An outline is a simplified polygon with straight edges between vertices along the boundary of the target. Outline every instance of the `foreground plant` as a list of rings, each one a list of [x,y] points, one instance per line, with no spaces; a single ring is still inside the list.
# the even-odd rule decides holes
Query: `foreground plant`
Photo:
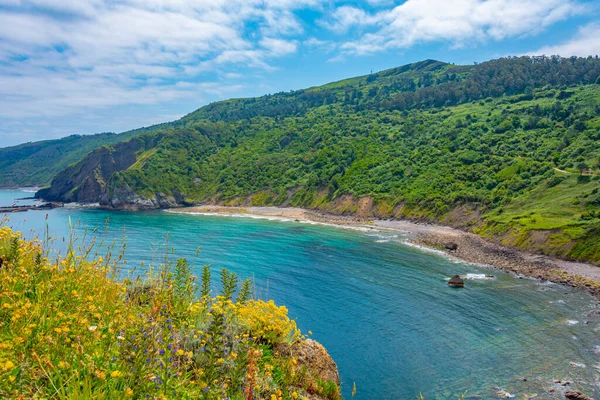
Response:
[[[186,260],[180,259],[172,269],[168,264],[158,272],[151,271],[144,278],[117,280],[115,266],[101,257],[87,261],[88,251],[75,251],[71,245],[64,258],[51,259],[37,240],[26,241],[7,227],[0,228],[0,398],[115,398],[290,399],[302,398],[306,393],[319,394],[331,399],[340,398],[338,386],[321,380],[306,366],[300,365],[295,358],[278,354],[276,346],[291,346],[301,342],[303,337],[284,307],[278,307],[272,302],[252,299],[250,282],[245,281],[236,297],[238,284],[236,275],[223,269],[221,276],[222,292],[211,298],[210,269],[205,266],[200,286],[201,298],[196,298],[197,283]]]

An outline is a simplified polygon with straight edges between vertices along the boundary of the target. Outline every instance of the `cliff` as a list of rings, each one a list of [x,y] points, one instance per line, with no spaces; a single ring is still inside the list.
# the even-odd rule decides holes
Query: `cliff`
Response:
[[[111,146],[101,147],[93,151],[82,160],[69,166],[54,177],[49,187],[39,190],[34,197],[47,200],[67,203],[74,202],[87,203],[100,202],[105,191],[107,183],[116,172],[125,170],[137,161],[137,155],[146,149],[154,146],[161,136],[145,135]]]

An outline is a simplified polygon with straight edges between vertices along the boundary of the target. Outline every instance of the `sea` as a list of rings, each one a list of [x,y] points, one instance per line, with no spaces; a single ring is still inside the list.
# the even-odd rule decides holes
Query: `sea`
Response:
[[[580,389],[592,396],[600,397],[600,310],[596,301],[584,291],[560,285],[517,276],[486,266],[462,263],[435,252],[408,245],[403,233],[361,228],[346,228],[275,218],[260,218],[247,216],[193,215],[160,211],[109,211],[86,207],[69,206],[62,208],[7,214],[3,224],[22,232],[25,237],[51,238],[50,245],[56,253],[64,252],[70,235],[74,234],[90,243],[94,240],[99,253],[124,251],[127,263],[119,268],[122,275],[142,275],[149,266],[158,266],[168,258],[187,258],[199,275],[203,265],[210,265],[215,275],[223,267],[254,282],[256,296],[285,305],[303,333],[324,345],[337,364],[341,376],[343,394],[346,399],[416,399],[420,394],[427,399],[472,399],[516,398],[561,399],[565,390]],[[35,203],[29,190],[1,190],[0,206]],[[467,280],[463,289],[448,287],[446,279],[457,274],[464,275]],[[571,383],[563,387],[557,380]]]

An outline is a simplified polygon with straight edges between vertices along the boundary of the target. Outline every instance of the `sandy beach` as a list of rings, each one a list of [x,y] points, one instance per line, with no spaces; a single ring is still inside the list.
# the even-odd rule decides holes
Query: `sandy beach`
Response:
[[[487,265],[514,273],[520,276],[537,278],[584,289],[600,300],[600,267],[590,264],[568,261],[531,253],[514,248],[499,245],[485,240],[475,234],[443,226],[421,224],[400,220],[360,220],[354,217],[330,215],[299,208],[261,207],[231,207],[211,205],[172,209],[168,212],[196,214],[231,215],[244,215],[262,217],[276,217],[298,222],[307,221],[335,225],[361,227],[376,230],[401,232],[406,236],[408,243],[442,251],[449,256],[468,262]]]

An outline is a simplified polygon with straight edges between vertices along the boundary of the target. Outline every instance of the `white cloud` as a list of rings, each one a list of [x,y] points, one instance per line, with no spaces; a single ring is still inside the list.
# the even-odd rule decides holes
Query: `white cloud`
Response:
[[[320,40],[314,37],[312,37],[302,42],[305,47],[313,49],[320,49],[327,52],[333,51],[337,46],[337,43],[336,43],[332,41]]]
[[[368,14],[363,10],[353,6],[348,6],[344,5],[336,8],[333,13],[329,16],[328,20],[319,21],[321,25],[330,29],[338,33],[345,33],[350,28],[356,26],[377,24],[381,16]]]
[[[530,55],[559,55],[564,57],[575,56],[579,56],[583,57],[600,55],[600,23],[591,23],[579,29],[578,33],[572,38],[560,44],[543,47],[536,51],[531,53]]]
[[[282,56],[291,54],[296,52],[297,48],[297,45],[295,41],[288,41],[280,39],[272,38],[263,38],[260,42],[260,46],[266,49],[268,53],[274,56]]]
[[[329,20],[322,23],[337,33],[345,32],[352,27],[359,27],[368,31],[357,39],[346,42],[341,47],[346,53],[359,55],[370,54],[388,49],[407,48],[421,42],[444,41],[460,47],[466,43],[488,40],[500,40],[510,37],[536,34],[554,23],[584,11],[586,8],[573,0],[409,0],[396,7],[370,14],[359,8],[346,6],[338,7]]]
[[[276,70],[276,60],[297,53],[300,46],[307,52],[328,54],[329,62],[345,61],[352,56],[410,47],[423,42],[442,41],[456,47],[487,41],[536,34],[552,24],[582,12],[581,0],[407,0],[396,6],[400,2],[392,0],[366,0],[362,2],[338,0],[0,0],[0,116],[3,120],[0,137],[11,132],[25,132],[17,126],[25,126],[32,133],[36,117],[53,125],[59,116],[81,120],[81,127],[94,115],[103,115],[107,121],[113,119],[109,110],[117,108],[123,109],[139,105],[149,110],[170,109],[155,115],[171,116],[179,112],[168,105],[179,101],[189,108],[207,101],[238,94],[244,79],[257,89],[265,78],[254,74]],[[599,25],[589,25],[575,38],[558,46],[539,49],[546,53],[577,54],[598,53]],[[315,27],[301,21],[299,10],[311,9],[306,15],[324,15]],[[102,119],[98,117],[91,126],[96,130]],[[55,124],[45,131],[59,132]],[[128,114],[123,111],[118,118],[125,119]],[[65,122],[61,126],[74,126]]]
[[[368,3],[373,6],[387,6],[392,5],[394,4],[394,0],[367,0],[367,4]]]
[[[292,54],[297,51],[297,42],[285,36],[301,34],[303,28],[294,11],[306,7],[319,7],[322,0],[127,0],[116,2],[109,0],[0,0],[0,36],[0,116],[4,118],[18,118],[57,114],[62,115],[76,114],[82,110],[133,104],[156,104],[187,96],[198,100],[221,93],[228,93],[239,86],[220,86],[213,70],[219,68],[219,74],[236,73],[236,67],[270,69],[271,59]]]

